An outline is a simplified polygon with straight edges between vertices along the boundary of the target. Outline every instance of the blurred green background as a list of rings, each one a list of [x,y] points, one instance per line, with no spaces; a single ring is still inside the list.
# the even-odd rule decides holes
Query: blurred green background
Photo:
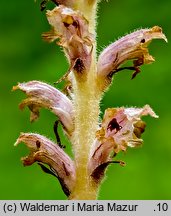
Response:
[[[124,34],[141,27],[151,27],[155,25],[162,26],[163,30],[168,38],[169,42],[168,44],[163,41],[155,40],[150,46],[150,53],[155,56],[156,62],[150,65],[146,65],[142,67],[142,72],[134,80],[130,80],[131,72],[126,72],[120,73],[116,76],[112,86],[105,96],[101,104],[102,108],[102,113],[107,107],[128,106],[142,106],[149,103],[160,117],[159,119],[153,119],[149,117],[144,118],[147,123],[146,131],[143,135],[144,143],[143,147],[138,149],[129,149],[126,154],[120,154],[117,158],[125,161],[128,166],[122,167],[115,165],[109,167],[106,178],[101,188],[99,199],[171,199],[171,61],[171,47],[170,43],[171,37],[171,0],[165,0],[160,1],[150,0],[145,0],[141,1],[133,0],[111,0],[110,2],[102,1],[99,6],[98,17],[98,51],[108,44]],[[20,82],[32,80],[41,80],[52,84],[61,77],[68,67],[67,63],[61,49],[53,44],[44,43],[41,39],[41,33],[49,30],[49,26],[46,20],[45,13],[40,12],[39,6],[40,0],[35,4],[33,0],[21,0],[13,1],[1,0],[0,3],[0,140],[0,199],[66,199],[57,180],[55,178],[43,173],[36,164],[30,167],[23,168],[20,158],[28,153],[26,148],[23,144],[15,148],[13,144],[21,132],[38,132],[54,139],[53,129],[53,125],[55,118],[52,113],[46,110],[42,110],[40,119],[32,125],[29,121],[29,111],[27,109],[22,112],[18,109],[19,102],[25,97],[23,93],[19,92],[11,92],[12,86]],[[64,137],[62,142],[67,142]],[[69,147],[66,148],[70,151]]]

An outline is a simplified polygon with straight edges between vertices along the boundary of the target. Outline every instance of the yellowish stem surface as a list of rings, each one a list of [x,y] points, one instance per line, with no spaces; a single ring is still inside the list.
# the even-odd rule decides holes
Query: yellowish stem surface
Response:
[[[88,80],[86,83],[83,83],[77,88],[77,92],[75,96],[75,112],[76,114],[75,119],[75,123],[74,146],[74,150],[76,169],[76,183],[75,188],[72,194],[72,199],[96,199],[97,193],[97,188],[91,184],[91,180],[89,175],[87,171],[87,166],[89,159],[90,150],[92,145],[95,138],[95,133],[97,129],[98,124],[99,108],[99,101],[95,94],[94,95],[94,90]]]
[[[95,132],[97,131],[99,114],[100,111],[99,106],[100,98],[97,90],[96,83],[96,42],[94,41],[92,54],[92,58],[90,70],[85,72],[88,74],[85,80],[76,80],[74,86],[74,96],[75,118],[75,131],[73,137],[73,143],[75,159],[76,171],[76,182],[75,187],[71,194],[70,199],[85,200],[92,200],[97,198],[98,187],[91,183],[91,178],[87,170],[88,161],[89,161],[90,150],[95,138]],[[76,9],[81,11],[89,22],[89,30],[92,34],[96,35],[96,4],[89,5],[89,1],[85,1],[81,0],[82,1],[78,1]]]

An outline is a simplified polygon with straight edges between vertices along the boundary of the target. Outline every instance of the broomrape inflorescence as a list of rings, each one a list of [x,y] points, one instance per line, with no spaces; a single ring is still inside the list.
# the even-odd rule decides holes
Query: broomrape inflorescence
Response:
[[[141,119],[142,116],[149,115],[156,118],[158,117],[147,104],[142,108],[108,108],[105,112],[101,122],[99,118],[100,108],[99,104],[104,93],[111,85],[113,76],[120,71],[127,69],[133,70],[132,79],[140,72],[140,66],[144,64],[149,64],[155,60],[149,53],[147,47],[153,39],[162,39],[167,40],[160,27],[156,26],[150,28],[138,30],[121,38],[104,49],[99,56],[97,61],[96,50],[96,10],[99,0],[52,0],[55,4],[55,8],[46,12],[47,18],[49,23],[52,27],[51,31],[43,34],[43,38],[49,42],[57,41],[57,44],[63,48],[70,65],[68,71],[60,80],[67,80],[67,86],[68,96],[55,88],[45,83],[38,81],[32,81],[25,83],[20,83],[12,90],[21,89],[27,96],[20,105],[21,110],[27,105],[31,112],[31,121],[35,121],[39,116],[39,110],[42,108],[47,108],[55,114],[58,120],[55,123],[54,128],[59,146],[42,135],[31,133],[21,133],[15,144],[16,146],[23,141],[30,150],[30,154],[26,157],[22,158],[23,164],[27,166],[37,162],[45,172],[50,173],[59,179],[63,190],[69,199],[97,199],[100,184],[105,175],[105,171],[108,165],[112,163],[117,163],[124,165],[123,161],[115,161],[114,158],[120,151],[126,151],[128,147],[136,147],[142,144],[141,134],[145,131],[145,124]],[[61,145],[57,129],[59,123],[61,123],[64,132],[70,141],[74,155],[74,159],[72,159],[66,154],[62,145]],[[45,10],[48,0],[41,2],[41,10]],[[121,66],[129,60],[133,62],[132,66],[128,67]]]

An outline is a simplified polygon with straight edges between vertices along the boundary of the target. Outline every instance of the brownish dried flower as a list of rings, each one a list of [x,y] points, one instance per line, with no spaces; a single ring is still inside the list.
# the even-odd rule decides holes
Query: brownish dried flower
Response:
[[[22,158],[22,161],[25,167],[31,165],[36,162],[42,167],[43,171],[44,171],[57,177],[61,184],[63,190],[67,196],[69,196],[74,186],[75,180],[75,167],[74,163],[66,153],[57,145],[42,135],[30,133],[22,133],[17,140],[15,144],[17,146],[19,143],[24,142],[30,150],[30,152],[29,156]],[[43,165],[44,164],[49,165],[50,169],[50,170]]]
[[[126,151],[128,147],[137,147],[141,145],[143,141],[140,137],[142,132],[143,133],[145,129],[145,123],[140,118],[145,115],[150,115],[156,118],[158,117],[152,110],[148,104],[142,108],[123,108],[125,107],[118,108],[110,108],[106,109],[102,123],[100,129],[96,133],[96,139],[94,143],[90,157],[89,166],[89,171],[90,175],[94,177],[96,181],[100,180],[102,176],[101,174],[99,180],[95,174],[98,169],[98,172],[103,171],[107,166],[109,164],[113,161],[113,157],[111,155],[112,151],[114,156],[121,151]]]
[[[75,69],[78,73],[82,73],[88,70],[90,66],[91,62],[91,54],[93,43],[93,35],[89,33],[88,27],[88,22],[81,12],[72,10],[71,8],[68,8],[62,5],[58,7],[56,7],[51,11],[47,11],[47,18],[49,22],[52,27],[51,31],[43,34],[43,38],[49,42],[51,42],[57,39],[59,39],[58,45],[62,46],[70,63],[70,70]]]
[[[24,83],[20,83],[12,89],[15,90],[19,89],[26,93],[27,97],[25,100],[23,100],[19,107],[22,109],[26,107],[27,105],[31,112],[31,116],[30,118],[31,122],[35,121],[39,116],[39,111],[41,108],[45,108],[50,110],[51,111],[58,117],[61,122],[65,130],[70,136],[74,129],[74,124],[73,122],[74,118],[74,114],[73,105],[69,98],[61,92],[55,88],[50,85],[47,84],[39,81],[29,81],[31,82]]]
[[[155,26],[149,29],[141,29],[125,36],[113,43],[103,50],[99,57],[97,65],[97,72],[102,84],[102,88],[105,88],[111,81],[112,75],[123,69],[130,69],[135,71],[132,76],[133,79],[140,71],[139,66],[143,65],[144,64],[148,64],[154,61],[154,58],[149,54],[147,46],[148,46],[153,39],[163,39],[167,42],[166,36],[162,33],[162,29],[157,26]],[[124,68],[120,68],[127,60],[133,60],[133,66]]]

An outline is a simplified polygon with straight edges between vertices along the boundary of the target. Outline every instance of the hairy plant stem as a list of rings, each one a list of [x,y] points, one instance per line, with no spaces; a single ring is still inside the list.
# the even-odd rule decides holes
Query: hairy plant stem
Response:
[[[90,88],[91,83],[88,81],[78,86],[77,85],[77,89],[75,93],[75,111],[76,115],[75,116],[75,132],[73,136],[74,141],[73,145],[74,147],[74,151],[76,167],[76,181],[75,188],[71,195],[71,199],[96,199],[97,193],[97,188],[91,184],[91,180],[87,171],[87,166],[89,158],[90,150],[91,147],[95,138],[95,132],[97,129],[98,124],[99,108],[99,101],[94,92],[94,88]]]
[[[93,46],[91,64],[90,70],[85,72],[87,75],[86,79],[80,79],[82,80],[77,79],[73,87],[74,91],[74,96],[75,118],[75,131],[73,135],[73,143],[75,159],[76,171],[76,180],[75,187],[70,196],[70,199],[85,200],[92,200],[97,198],[98,189],[96,185],[92,184],[91,179],[88,173],[87,169],[87,165],[89,160],[90,150],[92,145],[95,138],[95,132],[98,126],[98,121],[100,109],[99,107],[100,97],[96,84],[96,42],[94,39]],[[79,3],[78,8],[84,15],[89,22],[89,30],[92,34],[96,35],[96,28],[95,30],[96,22],[96,5],[90,5],[85,1],[78,1]]]

